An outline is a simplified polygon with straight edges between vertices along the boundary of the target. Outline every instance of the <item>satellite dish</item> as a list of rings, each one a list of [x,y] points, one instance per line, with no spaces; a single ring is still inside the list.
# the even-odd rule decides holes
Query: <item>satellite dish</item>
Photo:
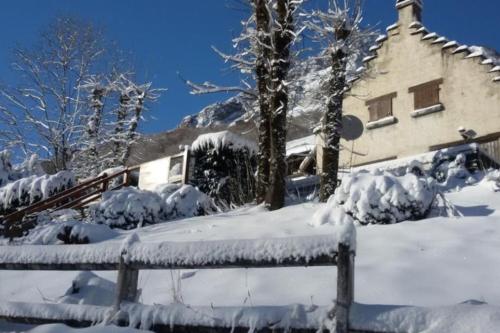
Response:
[[[341,136],[344,140],[348,141],[352,141],[358,139],[363,134],[364,128],[363,122],[355,116],[351,115],[343,115],[342,120],[343,128]]]

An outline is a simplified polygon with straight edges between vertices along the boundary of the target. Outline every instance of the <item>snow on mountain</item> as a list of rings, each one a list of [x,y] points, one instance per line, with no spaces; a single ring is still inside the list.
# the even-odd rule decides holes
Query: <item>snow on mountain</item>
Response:
[[[216,125],[229,125],[241,120],[245,120],[249,115],[253,114],[253,110],[255,107],[255,101],[241,94],[239,94],[224,101],[212,104],[206,107],[196,114],[187,116],[183,119],[179,125],[182,128],[188,127],[197,128],[208,127]]]
[[[328,78],[328,67],[324,60],[313,58],[294,65],[290,70],[288,80],[290,83],[290,109],[288,114],[291,118],[304,117],[309,118],[312,126],[319,120],[319,116],[326,104],[326,89],[325,85]],[[197,128],[208,127],[216,125],[223,125],[232,126],[238,122],[252,119],[257,116],[258,106],[256,100],[243,94],[239,94],[224,101],[215,103],[206,107],[197,114],[186,116],[178,126],[182,128],[188,127]]]

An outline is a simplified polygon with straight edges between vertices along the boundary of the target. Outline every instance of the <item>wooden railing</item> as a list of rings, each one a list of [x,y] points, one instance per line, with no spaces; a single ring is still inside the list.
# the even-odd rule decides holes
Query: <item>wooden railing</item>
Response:
[[[13,238],[22,236],[26,230],[28,230],[34,226],[34,222],[29,220],[24,221],[25,217],[50,209],[54,211],[64,209],[78,209],[100,198],[103,192],[110,190],[115,190],[130,185],[130,178],[133,171],[139,170],[139,166],[135,167],[130,167],[110,175],[104,174],[95,178],[88,180],[44,200],[35,203],[3,217],[1,223],[4,231],[1,231],[5,237]],[[108,186],[118,179],[123,176],[123,181],[111,188]]]
[[[265,259],[256,260],[254,254],[260,250],[261,243],[250,241],[219,241],[203,242],[200,252],[191,258],[182,254],[192,252],[193,243],[165,243],[153,244],[141,243],[134,249],[128,250],[120,249],[120,243],[113,244],[98,252],[99,247],[95,245],[41,246],[4,246],[0,255],[0,270],[118,270],[115,299],[112,309],[112,313],[125,312],[138,298],[138,282],[139,270],[164,269],[266,268],[288,267],[337,266],[337,297],[334,309],[327,314],[336,322],[336,333],[359,332],[349,329],[349,311],[353,301],[354,289],[354,252],[348,245],[340,244],[328,237],[311,237],[312,244],[308,252],[315,255],[297,254],[286,257],[276,257],[272,251],[264,256]],[[80,315],[69,316],[70,311],[59,311],[65,314],[40,318],[40,313],[51,313],[55,311],[44,311],[43,307],[66,306],[61,304],[40,304],[22,303],[23,314],[8,309],[9,304],[0,307],[0,319],[11,321],[36,324],[40,323],[61,322],[78,326],[85,326],[96,322],[100,318],[87,318],[85,323]],[[155,316],[150,328],[158,332],[247,332],[251,327],[201,327],[194,323],[189,327],[184,324],[157,322],[163,318],[170,318],[166,316]],[[255,330],[257,332],[280,332],[284,331],[307,332],[317,332],[318,327],[311,328],[280,328],[275,325]],[[236,257],[228,256],[221,258],[214,258],[211,254],[220,253],[221,248],[232,248]],[[88,255],[94,253],[111,253],[116,250],[117,255],[113,258]],[[279,244],[289,249],[300,238],[286,240],[291,244]],[[128,325],[127,318],[123,321],[114,323]],[[83,259],[79,262],[73,261],[79,257]],[[143,305],[134,304],[135,309]],[[30,312],[25,309],[38,309]],[[14,308],[19,303],[12,303]],[[267,244],[272,244],[272,238]]]

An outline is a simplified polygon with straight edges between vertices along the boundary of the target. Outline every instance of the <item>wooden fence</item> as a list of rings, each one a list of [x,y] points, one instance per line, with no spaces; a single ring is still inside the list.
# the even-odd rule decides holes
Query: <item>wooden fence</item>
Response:
[[[313,256],[293,254],[288,257],[278,257],[268,256],[264,259],[255,260],[255,256],[251,256],[252,250],[245,247],[244,251],[234,251],[239,253],[238,257],[224,258],[213,260],[190,261],[185,258],[174,259],[167,253],[165,258],[161,258],[162,251],[157,251],[158,255],[152,260],[144,260],[152,256],[143,257],[131,256],[124,250],[120,255],[119,243],[116,247],[117,253],[115,258],[98,258],[91,255],[84,260],[73,262],[79,252],[88,254],[92,249],[92,245],[52,246],[37,246],[19,247],[7,246],[3,247],[3,255],[0,253],[0,270],[95,270],[99,271],[118,270],[115,300],[113,308],[116,312],[126,304],[137,302],[138,296],[138,278],[140,270],[165,269],[204,269],[249,268],[302,267],[319,266],[337,266],[337,298],[334,310],[329,315],[336,321],[336,333],[359,332],[349,328],[349,310],[353,301],[354,289],[354,251],[347,245],[339,244],[336,249],[334,244],[329,250],[325,250],[325,244],[331,244],[327,241],[323,241],[312,253],[317,253]],[[52,322],[62,322],[75,326],[81,326],[90,325],[94,320],[88,320],[71,318],[43,318],[27,314],[21,316],[7,311],[3,312],[0,305],[0,318],[10,321],[36,324]],[[168,331],[179,332],[247,332],[250,327],[205,327],[176,325],[172,331],[170,325],[153,324],[152,328],[158,332]],[[212,248],[205,246],[204,253],[211,253],[220,245],[215,241]],[[318,329],[290,328],[296,332],[316,332]],[[58,252],[58,248],[75,250],[69,256]],[[262,332],[281,331],[272,327],[267,327],[257,331]],[[231,248],[239,247],[239,241],[232,241]],[[49,306],[57,306],[54,304],[39,304],[40,307]],[[127,319],[117,324],[128,325]],[[110,247],[103,250],[110,253]],[[161,249],[167,248],[168,244],[162,247]],[[30,306],[35,309],[35,304]],[[41,311],[46,313],[51,311]]]

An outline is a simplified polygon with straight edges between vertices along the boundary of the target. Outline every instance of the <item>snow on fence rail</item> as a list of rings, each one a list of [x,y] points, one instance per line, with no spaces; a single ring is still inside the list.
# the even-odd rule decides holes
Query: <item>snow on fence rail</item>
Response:
[[[120,324],[133,327],[138,327],[159,332],[202,332],[206,333],[220,331],[222,327],[227,332],[240,332],[257,331],[288,332],[293,327],[294,332],[314,333],[318,331],[318,326],[329,311],[327,307],[318,307],[313,310],[307,309],[300,305],[282,306],[236,307],[191,307],[181,304],[174,304],[167,306],[154,306],[130,303],[123,303],[120,310],[131,315],[120,318]],[[101,306],[74,304],[35,304],[16,302],[0,302],[0,319],[14,319],[18,322],[33,324],[47,324],[55,321],[65,323],[70,326],[83,327],[90,326],[94,323],[105,322],[113,309]],[[294,317],[293,313],[299,311],[305,316]]]
[[[108,243],[88,245],[32,246],[2,246],[0,253],[0,270],[118,270],[117,285],[114,308],[115,313],[119,310],[126,311],[127,304],[136,302],[138,297],[138,275],[140,269],[194,269],[288,267],[313,266],[337,266],[337,297],[335,311],[336,333],[348,333],[349,310],[353,301],[354,285],[354,277],[355,235],[341,235],[266,239],[254,240],[224,240],[216,241],[141,243],[134,234],[122,243]],[[71,323],[78,319],[73,315],[66,318],[40,318],[34,310],[24,315],[16,315],[15,307],[10,307],[4,304],[0,309],[0,318],[18,321],[20,317],[32,322],[39,322],[44,320],[63,321]],[[224,327],[218,327],[216,322],[211,327],[216,331],[225,331]],[[289,327],[297,331],[303,331],[305,327]],[[20,309],[26,309],[30,305],[21,305]],[[154,320],[150,324],[157,324]]]

